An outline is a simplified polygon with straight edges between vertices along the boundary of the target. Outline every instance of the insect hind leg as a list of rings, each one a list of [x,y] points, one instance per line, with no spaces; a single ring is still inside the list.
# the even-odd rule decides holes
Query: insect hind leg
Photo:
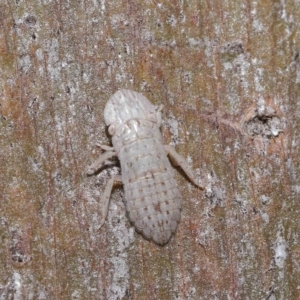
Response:
[[[169,156],[171,161],[174,166],[180,166],[181,168],[191,181],[191,182],[197,186],[202,189],[204,189],[205,188],[198,183],[197,182],[194,176],[193,170],[189,167],[187,161],[179,154],[178,154],[174,148],[168,145],[164,145],[165,150],[167,155]]]
[[[113,186],[115,182],[122,182],[122,179],[120,175],[113,175],[109,180],[105,188],[104,193],[101,199],[101,209],[102,219],[100,223],[100,227],[103,225],[106,219],[108,213],[108,209]]]

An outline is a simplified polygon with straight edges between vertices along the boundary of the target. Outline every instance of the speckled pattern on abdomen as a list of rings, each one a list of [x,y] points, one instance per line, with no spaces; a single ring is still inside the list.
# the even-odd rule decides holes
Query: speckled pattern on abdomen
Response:
[[[162,142],[155,138],[139,139],[132,143],[125,145],[120,149],[119,156],[121,156],[122,181],[124,186],[126,208],[130,219],[138,230],[147,238],[164,243],[168,241],[171,235],[176,229],[180,218],[181,202],[181,197],[173,174],[173,170],[166,155]]]

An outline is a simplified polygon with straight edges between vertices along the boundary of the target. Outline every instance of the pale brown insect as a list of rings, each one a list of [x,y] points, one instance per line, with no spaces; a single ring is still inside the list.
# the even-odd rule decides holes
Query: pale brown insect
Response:
[[[109,180],[103,196],[103,216],[107,214],[110,195],[114,181],[123,182],[125,194],[125,203],[129,218],[136,228],[140,232],[148,239],[162,245],[167,243],[171,236],[175,232],[180,219],[181,203],[181,195],[174,178],[173,169],[167,157],[168,155],[174,165],[180,166],[194,184],[200,187],[196,182],[192,171],[185,160],[171,146],[163,145],[160,129],[161,123],[161,111],[162,107],[156,108],[142,94],[129,90],[119,90],[108,100],[104,112],[105,121],[112,139],[113,147],[98,145],[106,151],[90,168],[87,174],[93,174],[109,158],[117,156],[120,161],[122,175],[115,175]]]

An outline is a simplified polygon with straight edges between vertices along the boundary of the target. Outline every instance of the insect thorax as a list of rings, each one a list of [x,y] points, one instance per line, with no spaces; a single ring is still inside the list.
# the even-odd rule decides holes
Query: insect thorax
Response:
[[[131,119],[119,127],[115,133],[112,138],[112,143],[115,150],[118,154],[120,152],[121,148],[132,143],[138,142],[145,139],[157,139],[162,145],[162,136],[157,123],[148,120],[142,119]]]

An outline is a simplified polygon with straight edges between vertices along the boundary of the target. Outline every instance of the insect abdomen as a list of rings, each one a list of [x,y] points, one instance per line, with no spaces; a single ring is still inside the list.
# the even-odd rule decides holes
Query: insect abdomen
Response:
[[[122,179],[124,186],[126,207],[130,219],[134,224],[138,231],[142,232],[145,237],[153,240],[159,244],[165,244],[176,230],[180,217],[181,201],[181,197],[173,175],[173,170],[165,153],[162,143],[154,137],[149,139],[142,139],[128,145],[123,146],[119,154],[122,172]]]

